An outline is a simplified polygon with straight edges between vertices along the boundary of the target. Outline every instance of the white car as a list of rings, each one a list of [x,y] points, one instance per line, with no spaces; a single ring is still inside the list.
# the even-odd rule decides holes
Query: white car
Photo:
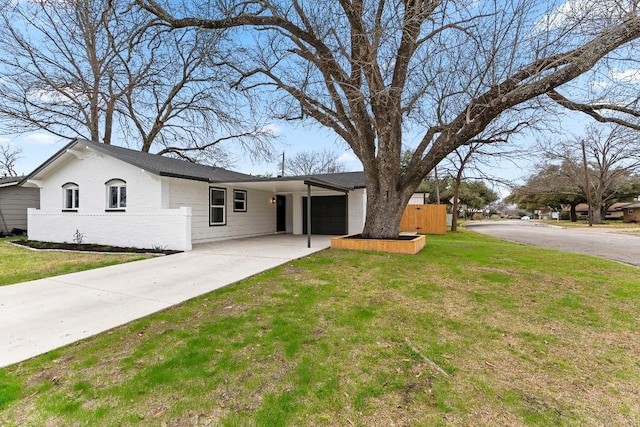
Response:
[[[529,221],[531,218],[528,216],[524,216],[520,218],[522,221]]]

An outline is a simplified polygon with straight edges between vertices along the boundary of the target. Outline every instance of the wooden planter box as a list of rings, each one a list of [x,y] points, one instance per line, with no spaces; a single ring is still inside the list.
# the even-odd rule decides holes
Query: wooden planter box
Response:
[[[424,248],[426,241],[424,235],[418,235],[411,239],[362,239],[346,236],[331,238],[331,248],[368,251],[374,251],[392,253],[411,254],[415,254]]]

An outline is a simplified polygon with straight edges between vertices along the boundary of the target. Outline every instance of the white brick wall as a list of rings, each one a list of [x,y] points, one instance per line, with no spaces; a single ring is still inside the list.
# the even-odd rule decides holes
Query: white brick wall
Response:
[[[51,171],[41,183],[40,200],[41,209],[50,210],[63,209],[63,195],[62,186],[70,181],[78,184],[80,192],[78,213],[89,213],[104,212],[107,205],[106,187],[105,183],[110,180],[116,178],[126,181],[127,185],[127,212],[156,210],[161,208],[161,183],[159,177],[106,155],[90,151],[81,159],[66,153],[67,161],[63,166]]]
[[[192,249],[191,240],[191,209],[187,207],[176,209],[161,209],[145,212],[97,212],[93,213],[67,212],[32,209],[28,209],[28,238],[34,240],[74,243],[74,235],[77,231],[83,234],[83,243],[89,243],[150,249],[157,247],[177,250],[188,251]]]

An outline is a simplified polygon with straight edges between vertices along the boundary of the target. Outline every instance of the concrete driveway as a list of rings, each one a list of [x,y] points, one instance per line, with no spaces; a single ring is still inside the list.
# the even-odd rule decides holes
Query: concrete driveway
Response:
[[[280,265],[326,248],[330,246],[330,236],[312,236],[312,248],[307,249],[306,236],[276,235],[195,245],[193,251],[12,285],[0,287],[0,367],[16,363],[142,317]]]
[[[466,224],[465,228],[513,242],[556,249],[571,252],[592,255],[640,267],[640,233],[625,233],[624,229],[602,228],[564,228],[535,222],[515,220],[516,221],[473,221]]]

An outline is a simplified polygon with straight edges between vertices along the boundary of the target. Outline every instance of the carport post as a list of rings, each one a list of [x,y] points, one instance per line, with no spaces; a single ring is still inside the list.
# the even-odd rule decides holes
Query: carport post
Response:
[[[307,183],[307,247],[311,249],[311,185]]]

